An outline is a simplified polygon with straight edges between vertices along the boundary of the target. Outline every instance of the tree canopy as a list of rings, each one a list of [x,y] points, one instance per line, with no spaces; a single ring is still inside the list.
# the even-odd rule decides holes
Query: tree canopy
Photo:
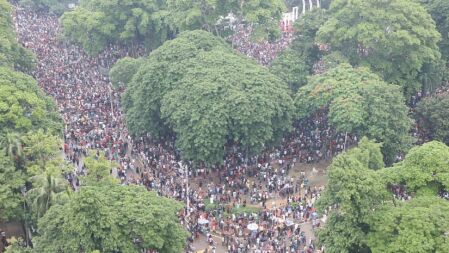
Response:
[[[435,196],[430,197],[422,197],[410,200],[410,202],[400,203],[396,207],[390,206],[375,212],[370,218],[371,230],[367,237],[367,243],[372,253],[382,253],[405,252],[410,253],[433,252],[446,252],[449,247],[449,241],[447,238],[447,231],[449,231],[449,202]]]
[[[168,14],[165,7],[165,1],[151,0],[136,0],[114,1],[92,0],[81,0],[80,6],[76,7],[73,11],[65,12],[61,19],[62,24],[64,28],[64,34],[72,41],[82,45],[87,52],[93,54],[99,53],[103,49],[111,42],[127,43],[138,42],[142,42],[151,48],[155,48],[169,38],[171,38],[174,31],[169,25],[167,20]]]
[[[45,171],[44,173],[34,176],[29,179],[33,185],[33,188],[29,190],[26,194],[27,201],[33,215],[33,217],[37,222],[37,219],[42,217],[49,209],[51,206],[57,204],[55,203],[66,201],[68,191],[67,190],[69,186],[67,180],[60,173],[55,173],[53,174],[49,171]]]
[[[387,163],[394,163],[395,155],[406,150],[411,144],[412,140],[409,134],[412,122],[408,115],[408,110],[399,86],[385,83],[380,77],[363,67],[353,68],[347,64],[342,64],[322,74],[310,77],[308,84],[300,88],[296,95],[295,101],[299,118],[305,118],[319,110],[328,109],[328,116],[330,124],[338,131],[342,132],[355,133],[359,136],[366,136],[383,143],[382,149]]]
[[[16,72],[4,67],[0,69],[0,134],[4,133],[9,130],[24,133],[32,130],[43,129],[51,133],[57,134],[61,133],[62,127],[61,120],[56,108],[54,101],[43,93],[38,86],[36,81],[29,76],[19,72]]]
[[[25,177],[23,173],[15,168],[12,160],[8,157],[2,152],[0,152],[0,222],[3,221],[11,220],[15,218],[20,218],[20,214],[22,213],[23,198],[21,194],[22,187],[24,186],[25,181]]]
[[[380,175],[368,167],[366,157],[360,156],[360,154],[380,154],[380,147],[364,138],[362,145],[338,156],[334,159],[328,171],[328,184],[318,202],[318,206],[319,210],[323,211],[331,207],[325,227],[318,231],[320,243],[326,245],[326,252],[357,252],[366,247],[364,241],[368,224],[367,217],[372,211],[381,206],[383,202],[387,199],[388,194],[385,186],[382,182]],[[368,147],[374,145],[374,149]]]
[[[383,174],[387,174],[389,175],[384,177],[386,182],[393,184],[400,184],[407,185],[407,190],[411,193],[425,193],[430,191],[434,195],[438,194],[441,190],[445,190],[449,189],[449,147],[440,142],[433,141],[411,149],[403,161],[390,168],[386,168]]]
[[[186,1],[164,0],[135,0],[115,1],[93,0],[82,0],[79,7],[72,11],[65,12],[61,19],[64,29],[65,36],[70,40],[81,45],[90,54],[97,54],[110,43],[144,43],[149,49],[154,49],[161,45],[166,40],[174,38],[179,32],[203,29],[218,35],[223,35],[224,25],[219,24],[232,12],[239,22],[252,25],[254,29],[254,39],[267,39],[281,34],[278,23],[285,8],[284,2],[280,0],[270,0],[264,1],[254,0],[244,1],[234,0],[230,1],[216,0],[190,0]]]
[[[400,85],[404,88],[405,94],[411,95],[422,87],[416,77],[424,64],[438,60],[440,56],[438,45],[441,36],[436,29],[435,23],[427,12],[425,8],[415,1],[403,0],[359,0],[355,1],[347,0],[336,0],[331,3],[330,17],[319,30],[317,40],[330,45],[332,50],[340,51],[343,55],[349,59],[351,64],[359,66],[367,66],[384,78],[387,82]]]
[[[327,19],[326,11],[321,9],[314,9],[314,10],[303,15],[301,17],[295,24],[295,28],[294,39],[289,48],[285,50],[282,54],[277,57],[270,68],[272,72],[280,77],[289,84],[290,88],[295,91],[300,87],[307,83],[307,77],[312,74],[313,66],[321,58],[321,53],[315,42],[315,37],[318,30]]]
[[[31,70],[34,66],[35,61],[34,56],[29,50],[24,48],[17,42],[15,33],[13,29],[13,25],[11,15],[11,5],[5,0],[0,0],[0,66],[11,68],[16,68],[26,70]]]
[[[133,76],[138,70],[141,65],[144,61],[144,59],[140,58],[137,59],[129,57],[124,57],[116,62],[116,63],[111,69],[109,72],[109,76],[112,84],[115,88],[124,87],[126,87],[131,81]]]
[[[431,15],[436,24],[437,29],[441,35],[441,40],[439,43],[439,45],[442,56],[446,61],[449,60],[449,2],[444,0],[422,0],[418,1],[421,2]]]
[[[445,252],[448,246],[447,233],[449,228],[448,217],[449,202],[439,197],[439,192],[448,190],[449,160],[449,147],[440,142],[433,142],[411,149],[403,161],[391,167],[374,170],[368,166],[372,158],[380,156],[380,146],[364,138],[356,148],[350,150],[336,157],[329,168],[329,183],[318,202],[318,209],[322,212],[328,209],[328,216],[325,227],[318,229],[319,243],[326,245],[326,252]],[[403,185],[412,200],[400,201],[395,201],[395,195],[386,191],[393,185]],[[375,162],[377,168],[382,164]],[[390,194],[394,195],[391,200]]]
[[[30,72],[34,66],[34,56],[29,50],[24,48],[18,43],[13,27],[11,5],[6,1],[0,0],[0,126],[0,221],[21,220],[28,218],[29,210],[24,193],[32,187],[38,187],[39,183],[31,178],[36,172],[55,171],[61,166],[55,160],[62,161],[44,154],[59,152],[59,135],[62,130],[62,122],[54,102],[50,97],[46,96],[32,77],[16,70]],[[47,140],[38,142],[36,136],[44,136]],[[46,144],[57,139],[56,145],[41,145]],[[44,159],[49,166],[41,166]],[[36,167],[42,169],[35,171]],[[60,176],[62,170],[58,170]]]
[[[173,200],[157,196],[156,192],[150,192],[142,186],[125,186],[110,184],[101,184],[93,186],[85,186],[71,196],[67,203],[52,206],[43,218],[39,220],[38,236],[33,239],[35,252],[46,252],[50,253],[67,252],[91,252],[95,250],[106,253],[121,252],[140,252],[144,249],[148,249],[163,253],[170,253],[181,252],[185,245],[187,233],[178,222],[177,212],[183,208],[181,204]]]
[[[422,100],[418,104],[416,108],[416,118],[422,128],[423,132],[429,136],[433,140],[437,140],[445,143],[449,145],[449,110],[443,108],[449,108],[449,93],[447,93],[431,97],[427,97]]]
[[[69,4],[73,4],[76,3],[72,0],[20,0],[19,3],[23,6],[27,8],[30,8],[37,11],[48,11],[54,14],[58,15],[62,15],[65,11],[69,9]]]
[[[184,158],[196,161],[202,161],[211,164],[223,161],[225,144],[233,143],[252,153],[259,152],[268,144],[279,139],[285,130],[290,129],[292,117],[292,102],[286,86],[275,76],[269,73],[267,69],[240,55],[236,55],[224,41],[204,31],[194,31],[181,34],[177,39],[167,42],[151,54],[133,78],[124,96],[125,110],[130,131],[134,133],[150,133],[154,136],[163,136],[167,128],[176,134],[177,146],[181,151]]]
[[[86,165],[87,175],[82,178],[82,185],[95,185],[99,183],[118,183],[118,179],[111,177],[111,170],[115,167],[116,169],[119,165],[115,163],[106,159],[103,153],[100,153],[98,156],[92,152],[89,156],[84,159],[85,167]]]

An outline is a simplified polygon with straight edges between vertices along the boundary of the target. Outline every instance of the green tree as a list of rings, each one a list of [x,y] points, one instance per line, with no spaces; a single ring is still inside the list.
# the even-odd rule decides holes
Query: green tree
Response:
[[[357,149],[352,149],[350,152],[366,167],[373,170],[377,170],[381,169],[385,167],[381,150],[382,145],[371,141],[366,137],[364,137],[359,141]]]
[[[19,0],[19,4],[27,8],[30,8],[37,11],[48,11],[52,13],[57,15],[61,15],[66,11],[69,9],[69,4],[76,3],[72,0]]]
[[[237,1],[208,0],[193,0],[185,1],[167,0],[167,9],[170,13],[169,19],[171,24],[177,27],[182,31],[202,29],[212,32],[216,32],[217,26],[216,26],[221,16],[226,16],[233,5]]]
[[[0,69],[0,136],[8,131],[13,132],[24,133],[32,130],[36,130],[40,128],[45,129],[50,133],[57,134],[61,133],[62,127],[62,122],[53,100],[42,92],[34,79],[22,73],[13,71],[4,67]]]
[[[433,141],[411,149],[403,161],[390,168],[385,168],[384,174],[389,174],[389,176],[385,178],[388,183],[402,184],[407,186],[407,191],[410,193],[422,193],[436,195],[441,190],[445,190],[449,189],[449,147],[442,143],[435,141]]]
[[[12,160],[7,157],[4,153],[0,152],[0,221],[6,221],[11,220],[15,218],[21,218],[21,214],[23,213],[22,204],[23,206],[23,198],[21,192],[22,187],[24,187],[25,181],[25,177],[23,173],[15,168]]]
[[[372,73],[366,68],[353,68],[347,64],[342,64],[328,71],[323,74],[312,76],[307,84],[298,90],[295,100],[299,118],[305,118],[324,108],[329,108],[328,118],[331,125],[340,132],[354,133],[360,136],[365,136],[383,143],[382,150],[386,163],[391,164],[398,153],[406,151],[411,145],[412,139],[409,135],[412,120],[408,117],[408,109],[398,86],[385,83],[380,77]]]
[[[5,253],[31,253],[33,252],[32,248],[25,247],[25,243],[23,239],[21,238],[11,238],[10,240],[10,244],[6,249]]]
[[[91,54],[97,54],[111,42],[127,43],[142,42],[150,48],[155,48],[168,39],[171,38],[174,31],[169,25],[167,19],[169,14],[165,8],[165,1],[151,0],[134,0],[114,1],[92,0],[82,0],[80,6],[69,12],[65,12],[61,19],[64,29],[64,33],[68,39],[82,45],[85,50]]]
[[[371,230],[367,237],[367,242],[372,253],[390,253],[405,252],[410,253],[433,252],[446,252],[449,247],[448,233],[449,229],[449,202],[435,196],[429,197],[422,197],[414,199],[409,202],[399,203],[400,206],[384,208],[375,211],[370,219]]]
[[[0,143],[3,148],[3,150],[4,154],[8,156],[12,161],[16,161],[20,160],[23,155],[23,145],[20,134],[19,134],[15,132],[6,132],[4,136],[0,141]]]
[[[255,40],[269,40],[278,37],[280,34],[279,22],[282,16],[282,14],[286,9],[284,1],[280,0],[267,0],[263,1],[257,0],[244,0],[246,1],[239,0],[237,4],[238,8],[237,10],[230,10],[240,15],[241,15],[241,19],[248,23],[252,24],[254,28],[253,35],[252,35]]]
[[[270,69],[272,73],[277,75],[289,84],[290,88],[295,91],[300,87],[307,83],[307,78],[313,71],[314,64],[320,59],[321,55],[319,49],[315,43],[315,37],[318,30],[327,19],[327,16],[325,10],[319,9],[314,9],[314,10],[303,15],[301,17],[295,24],[295,36],[289,48],[284,51],[273,63]]]
[[[321,57],[320,62],[322,65],[322,69],[320,69],[315,73],[318,74],[323,73],[329,70],[338,66],[339,65],[344,63],[349,64],[349,62],[347,58],[342,55],[339,51],[333,51],[335,52],[330,52],[325,54]]]
[[[41,174],[34,176],[29,179],[32,184],[32,188],[26,193],[26,197],[29,205],[34,216],[38,219],[42,217],[48,210],[51,206],[57,203],[64,200],[64,197],[67,197],[67,191],[69,191],[69,187],[66,179],[59,174],[53,174],[47,171]]]
[[[449,2],[444,0],[419,0],[426,8],[431,15],[436,24],[436,27],[440,34],[442,39],[439,43],[439,45],[442,56],[446,61],[449,60]]]
[[[226,143],[239,144],[247,154],[260,152],[265,146],[280,139],[285,130],[289,129],[291,125],[293,105],[286,86],[277,77],[247,58],[236,54],[220,39],[207,32],[195,31],[181,34],[178,38],[165,44],[152,53],[136,74],[125,95],[125,107],[130,131],[140,133],[149,132],[157,136],[167,127],[175,132],[177,137],[177,145],[185,159],[212,164],[223,161]]]
[[[61,18],[61,22],[64,29],[64,34],[69,40],[82,46],[87,53],[92,54],[97,54],[107,46],[109,42],[109,38],[113,36],[112,34],[115,28],[112,24],[108,23],[106,15],[102,12],[98,11],[92,11],[79,7],[72,11],[66,12]]]
[[[440,56],[438,45],[440,36],[431,17],[423,7],[415,1],[401,0],[359,0],[355,1],[345,0],[334,0],[330,9],[330,18],[320,29],[317,36],[318,41],[329,44],[333,50],[339,50],[354,65],[368,66],[375,72],[381,75],[387,82],[399,85],[403,87],[405,94],[410,95],[419,90],[421,86],[417,76],[424,64],[438,60]]]
[[[126,87],[131,81],[133,76],[138,70],[144,61],[144,59],[140,58],[137,59],[129,57],[124,57],[116,62],[109,72],[109,76],[113,86],[116,88],[122,87]]]
[[[307,78],[310,74],[311,68],[306,62],[306,60],[302,53],[294,50],[290,48],[287,48],[275,59],[270,67],[271,72],[279,77],[288,84],[290,89],[297,92],[297,89],[307,83]]]
[[[115,167],[116,169],[119,165],[106,159],[103,153],[100,153],[98,157],[96,154],[91,153],[89,156],[84,159],[84,163],[86,167],[87,171],[87,175],[83,179],[83,183],[90,185],[94,185],[100,183],[116,183],[119,181],[111,176],[111,169]]]
[[[252,25],[254,29],[254,39],[267,39],[271,36],[275,36],[280,34],[278,23],[284,11],[286,10],[284,1],[278,0],[268,0],[264,1],[254,0],[248,0],[244,1],[238,0],[232,0],[228,1],[222,0],[192,0],[184,1],[168,0],[167,9],[170,14],[169,19],[173,27],[179,27],[180,31],[185,31],[201,29],[214,33],[218,36],[222,34],[222,27],[219,26],[220,21],[230,13],[234,13],[238,23],[245,22]]]
[[[33,241],[36,252],[46,252],[50,253],[65,252],[91,252],[97,249],[104,253],[123,252],[140,252],[144,249],[156,250],[162,253],[170,253],[181,252],[185,245],[187,233],[178,222],[177,212],[183,207],[180,203],[163,197],[158,197],[156,193],[147,191],[143,186],[98,185],[96,186],[84,186],[71,197],[67,203],[51,207],[44,217],[39,220],[38,235]]]
[[[44,132],[43,130],[39,130],[35,132],[29,132],[23,139],[25,146],[24,151],[26,156],[27,164],[27,173],[32,176],[34,175],[38,175],[46,171],[57,172],[62,172],[62,167],[59,171],[56,167],[63,166],[61,150],[61,140],[57,137]]]
[[[387,199],[388,195],[386,188],[378,174],[367,166],[369,163],[365,157],[359,155],[371,151],[367,144],[368,140],[364,140],[359,147],[353,149],[336,157],[329,168],[328,173],[328,184],[318,202],[318,208],[322,213],[331,206],[326,224],[322,229],[318,230],[319,243],[325,245],[326,251],[331,253],[342,252],[360,252],[367,247],[365,241],[366,234],[369,227],[367,218],[373,211],[382,206],[383,202]],[[378,146],[376,152],[380,152]]]
[[[160,113],[161,103],[163,96],[176,87],[177,82],[187,66],[186,62],[192,58],[196,58],[203,51],[222,50],[232,50],[225,41],[217,37],[212,36],[208,33],[200,31],[182,33],[177,39],[166,43],[152,53],[133,77],[132,81],[123,96],[123,105],[129,130],[133,134],[144,134],[148,132],[155,137],[160,137],[166,135],[170,132],[168,126],[161,118]]]
[[[421,82],[422,86],[422,92],[425,96],[435,92],[437,89],[446,84],[449,76],[449,70],[446,65],[446,61],[444,59],[440,59],[432,62],[424,64],[419,73],[417,79]]]
[[[0,0],[0,66],[5,67],[12,68],[14,67],[25,70],[30,70],[34,67],[35,59],[31,52],[20,45],[17,40],[13,29],[12,16],[12,9],[10,4],[5,0]]]
[[[319,243],[326,245],[326,252],[445,252],[449,244],[447,237],[449,229],[448,214],[449,203],[437,195],[441,190],[446,191],[449,184],[449,147],[441,143],[435,142],[427,143],[422,146],[411,149],[403,161],[391,167],[378,170],[369,169],[370,164],[374,164],[377,168],[381,167],[380,159],[380,146],[366,139],[362,139],[357,148],[352,149],[336,157],[329,168],[329,182],[317,204],[320,213],[328,209],[328,218],[324,227],[318,230]],[[412,200],[404,201],[395,201],[395,193],[387,193],[388,185],[403,185]]]
[[[425,133],[433,140],[437,140],[445,143],[449,145],[449,110],[443,109],[444,108],[449,108],[449,94],[444,94],[431,97],[427,97],[418,103],[416,110],[416,118],[420,126]]]

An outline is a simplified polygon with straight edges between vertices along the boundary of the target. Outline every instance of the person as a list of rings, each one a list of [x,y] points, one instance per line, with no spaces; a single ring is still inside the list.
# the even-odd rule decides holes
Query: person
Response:
[[[1,253],[5,252],[6,248],[10,245],[9,244],[6,238],[6,233],[4,231],[0,231],[0,253]]]

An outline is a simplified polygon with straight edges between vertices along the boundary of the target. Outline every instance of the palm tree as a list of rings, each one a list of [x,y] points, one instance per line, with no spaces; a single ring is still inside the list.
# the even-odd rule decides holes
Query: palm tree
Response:
[[[61,201],[67,194],[70,190],[67,181],[61,176],[55,176],[50,173],[46,172],[43,174],[37,175],[31,178],[31,181],[34,187],[26,193],[28,203],[31,208],[38,218],[42,217],[50,207],[59,201]]]
[[[5,152],[5,155],[9,156],[13,161],[18,162],[19,160],[23,155],[23,147],[21,137],[19,133],[15,132],[6,132],[5,136],[1,142],[1,144],[3,148],[3,152]]]

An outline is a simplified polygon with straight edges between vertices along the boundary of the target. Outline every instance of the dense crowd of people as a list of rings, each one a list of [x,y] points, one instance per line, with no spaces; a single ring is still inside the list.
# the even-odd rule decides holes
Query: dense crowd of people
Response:
[[[200,233],[213,233],[221,237],[229,252],[260,252],[252,250],[262,248],[267,250],[262,252],[290,252],[290,248],[297,252],[312,252],[314,247],[311,241],[306,244],[305,233],[300,230],[298,224],[308,221],[317,226],[321,223],[317,218],[313,204],[318,197],[322,188],[310,188],[304,171],[296,178],[289,173],[298,161],[295,157],[302,151],[298,144],[298,150],[277,149],[246,160],[244,155],[238,152],[229,154],[223,165],[207,169],[193,166],[189,163],[181,165],[172,141],[167,141],[163,144],[159,143],[152,143],[151,138],[147,137],[140,137],[135,143],[133,149],[144,163],[140,175],[131,182],[145,185],[149,189],[157,190],[161,195],[174,198],[183,201],[188,197],[190,205],[186,209],[181,219],[192,233],[194,242]],[[254,234],[246,228],[249,222],[257,222],[257,226],[264,229]],[[255,207],[254,214],[236,214],[235,211],[243,210],[247,207]],[[187,193],[185,167],[187,167],[192,186]],[[316,149],[311,148],[309,157],[313,157],[320,148]],[[254,240],[245,240],[249,232]],[[304,158],[304,162],[313,162],[312,158]],[[286,201],[281,204],[276,204],[279,199]],[[288,225],[284,223],[290,221]]]
[[[19,41],[26,47],[31,49],[36,54],[38,61],[36,69],[32,74],[46,93],[55,99],[60,113],[65,124],[64,148],[67,158],[77,165],[81,165],[80,161],[89,149],[100,149],[106,153],[109,158],[121,162],[122,167],[126,167],[127,156],[126,152],[128,143],[130,139],[123,121],[122,112],[120,108],[120,91],[113,90],[107,78],[107,72],[116,61],[125,56],[138,56],[146,53],[144,48],[111,46],[105,50],[97,57],[89,57],[77,46],[59,40],[60,29],[57,17],[51,15],[33,12],[17,7],[13,16]]]
[[[111,46],[95,57],[87,56],[80,47],[58,40],[61,31],[56,17],[43,13],[32,12],[17,7],[13,15],[19,40],[24,46],[33,50],[38,60],[37,68],[32,74],[46,93],[54,98],[65,124],[64,149],[67,159],[77,165],[74,174],[68,179],[78,185],[77,175],[85,173],[83,159],[91,149],[104,152],[108,158],[119,163],[116,174],[125,183],[141,184],[161,195],[184,201],[188,199],[189,204],[180,215],[180,220],[192,233],[191,242],[195,242],[203,233],[213,252],[215,247],[223,247],[228,252],[316,252],[314,242],[301,227],[306,221],[314,227],[321,225],[314,208],[314,202],[319,198],[322,187],[310,187],[305,170],[298,176],[291,172],[299,162],[312,164],[331,157],[357,141],[357,137],[338,134],[329,127],[323,111],[310,118],[296,123],[294,130],[279,147],[266,150],[260,155],[249,157],[237,147],[228,147],[229,152],[223,163],[208,169],[188,162],[181,163],[180,155],[175,147],[174,138],[155,141],[149,135],[132,138],[128,133],[120,107],[120,91],[112,88],[107,76],[108,69],[120,58],[126,56],[140,56],[148,53],[143,48],[135,47]],[[254,46],[241,41],[235,43],[241,52],[256,58],[263,64],[268,64],[289,42],[291,35],[286,35],[279,44],[261,44]],[[248,31],[244,30],[235,36],[249,39]],[[217,236],[222,238],[221,245],[215,245]],[[193,250],[191,243],[186,251]],[[320,173],[314,169],[311,173]]]
[[[253,27],[246,25],[235,25],[234,32],[228,39],[236,50],[245,55],[256,60],[256,61],[265,66],[270,65],[279,54],[290,45],[293,39],[293,33],[290,31],[282,32],[281,37],[274,41],[255,41],[253,37]]]

